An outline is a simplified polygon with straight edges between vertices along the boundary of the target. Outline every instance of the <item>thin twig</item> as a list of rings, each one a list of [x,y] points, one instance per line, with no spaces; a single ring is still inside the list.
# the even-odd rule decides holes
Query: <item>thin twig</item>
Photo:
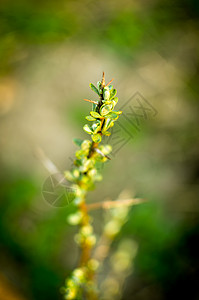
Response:
[[[105,86],[105,75],[103,71],[103,74],[101,84],[102,90]]]
[[[97,105],[98,103],[99,102],[87,99],[82,99],[85,101],[93,103]]]
[[[100,208],[106,209],[115,208],[113,207],[128,206],[135,205],[146,202],[147,200],[139,198],[134,198],[136,199],[128,199],[111,201],[97,202],[98,203],[87,204],[87,210],[92,210]]]
[[[110,82],[111,84],[114,79],[111,79],[106,85],[106,86],[110,85]]]
[[[111,158],[104,154],[100,149],[96,148],[94,148],[94,150],[104,157],[105,157],[110,160],[111,160]]]
[[[35,146],[34,152],[34,156],[35,154],[36,158],[40,160],[40,161],[48,172],[51,174],[61,173],[57,167],[55,165],[46,155],[43,150],[43,149],[38,146],[36,148]]]

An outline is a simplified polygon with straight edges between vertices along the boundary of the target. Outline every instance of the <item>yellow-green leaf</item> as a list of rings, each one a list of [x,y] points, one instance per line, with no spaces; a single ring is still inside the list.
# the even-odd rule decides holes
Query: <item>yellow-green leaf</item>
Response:
[[[92,90],[100,96],[99,90],[91,83],[89,84],[91,85],[89,85]]]
[[[101,139],[101,135],[99,134],[94,134],[96,135],[92,135],[92,140],[96,143],[100,143],[102,138]]]
[[[100,114],[94,111],[91,111],[90,114],[92,117],[97,118],[103,118]]]
[[[90,125],[86,124],[85,124],[83,128],[85,132],[86,131],[88,134],[92,134],[93,132],[93,131]]]

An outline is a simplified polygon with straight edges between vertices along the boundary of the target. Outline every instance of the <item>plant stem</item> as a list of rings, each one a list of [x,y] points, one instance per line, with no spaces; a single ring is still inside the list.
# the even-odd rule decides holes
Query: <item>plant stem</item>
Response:
[[[81,247],[82,251],[80,259],[80,264],[79,262],[80,267],[85,266],[90,258],[90,255],[92,247],[89,245],[85,243],[81,245]],[[83,217],[82,218],[82,222],[80,226],[85,226],[90,225],[89,218],[90,220],[90,218],[87,211],[87,207],[85,201],[85,200],[80,204],[79,209],[82,213]]]

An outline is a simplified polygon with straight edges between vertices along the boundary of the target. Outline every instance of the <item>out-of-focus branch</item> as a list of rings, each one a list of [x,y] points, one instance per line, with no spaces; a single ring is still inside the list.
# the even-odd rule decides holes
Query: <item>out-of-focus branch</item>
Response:
[[[39,147],[39,146],[34,149],[34,154],[37,159],[39,159],[39,160],[43,165],[47,171],[51,174],[60,173],[60,172],[53,162],[48,158],[42,149],[42,148]]]
[[[111,201],[113,200],[108,201],[100,202],[89,204],[88,203],[87,208],[90,212],[90,210],[100,209],[98,208],[108,209],[116,207],[126,206],[130,206],[140,204],[146,202],[147,200],[139,198],[134,198],[136,199],[131,199],[115,200]]]

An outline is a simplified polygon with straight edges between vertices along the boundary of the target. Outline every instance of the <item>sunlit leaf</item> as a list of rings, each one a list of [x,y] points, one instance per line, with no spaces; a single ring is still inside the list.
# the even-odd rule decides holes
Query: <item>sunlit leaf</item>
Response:
[[[91,116],[86,116],[86,118],[85,116],[86,120],[91,121],[95,121],[95,118]]]
[[[112,125],[112,122],[114,126],[114,123],[112,119],[110,118],[106,118],[102,129],[102,133],[103,133],[108,129],[113,126],[110,125]]]
[[[82,166],[80,166],[79,170],[82,172],[86,172],[89,168],[93,166],[93,161],[90,159],[85,159]]]
[[[80,159],[84,157],[84,156],[89,152],[81,149],[77,151],[76,150],[75,156],[78,158],[76,159]]]
[[[118,101],[118,97],[116,97],[112,99],[112,102],[114,106],[116,105]]]
[[[90,149],[91,143],[91,141],[89,140],[84,140],[82,144],[81,145],[81,149],[84,151]]]
[[[113,111],[109,112],[106,116],[107,119],[107,117],[113,120],[119,119],[117,118],[119,117],[118,114],[115,112],[111,112]]]
[[[110,96],[110,94],[109,87],[104,87],[103,92],[103,96],[104,100],[109,100]]]
[[[118,115],[122,114],[122,111],[114,111],[112,112]]]
[[[99,121],[100,122],[95,122],[92,126],[93,135],[94,134],[96,134],[99,130],[101,126],[101,122]]]
[[[114,98],[116,95],[117,94],[117,90],[116,89],[112,89],[110,92],[110,99]]]
[[[92,136],[92,140],[96,143],[100,143],[101,142],[101,138],[102,139],[100,134],[95,134],[93,135]]]
[[[91,85],[89,85],[92,90],[100,96],[99,90],[91,83],[89,84]]]
[[[100,110],[100,114],[103,116],[107,115],[112,109],[112,105],[110,104],[106,105],[108,104],[105,104],[101,106]]]
[[[83,128],[85,132],[86,131],[88,134],[92,134],[93,132],[93,131],[90,125],[86,124],[85,124]]]
[[[105,131],[102,133],[106,136],[110,136],[111,134],[111,132]]]
[[[92,110],[95,111],[97,106],[96,104],[92,103]]]
[[[94,111],[91,111],[90,113],[92,117],[97,118],[103,118],[100,114]]]

